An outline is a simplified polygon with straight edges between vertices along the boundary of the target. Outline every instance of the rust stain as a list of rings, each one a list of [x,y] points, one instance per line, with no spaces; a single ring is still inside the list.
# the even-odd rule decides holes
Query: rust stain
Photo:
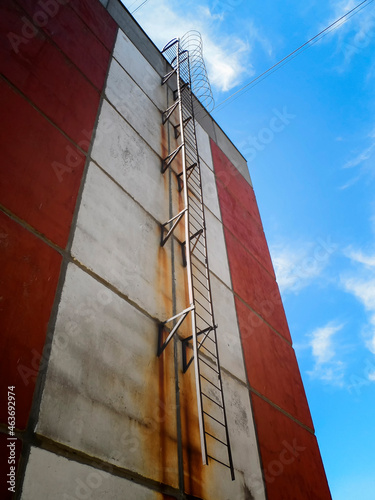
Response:
[[[168,256],[165,248],[159,247],[158,251],[157,264],[157,283],[158,288],[157,292],[163,303],[161,310],[166,316],[170,317],[172,314],[172,285],[171,262],[170,257]]]
[[[183,450],[184,456],[185,489],[187,493],[196,497],[204,498],[204,490],[203,467],[200,446],[199,426],[197,417],[195,383],[193,370],[195,369],[192,364],[187,373],[183,375],[182,382],[183,386],[181,391],[182,397],[181,405]]]
[[[161,124],[160,126],[161,134],[161,158],[165,158],[168,154],[168,144],[167,133],[165,125]]]
[[[161,479],[164,484],[166,481],[167,457],[166,455],[167,451],[166,446],[167,442],[166,437],[166,422],[168,413],[166,410],[166,388],[165,386],[168,382],[168,377],[165,377],[164,369],[164,365],[165,359],[163,355],[159,357],[158,369],[158,388],[159,392],[158,397],[159,397],[158,414],[158,420],[160,424],[159,429],[160,443],[160,447],[161,475]]]

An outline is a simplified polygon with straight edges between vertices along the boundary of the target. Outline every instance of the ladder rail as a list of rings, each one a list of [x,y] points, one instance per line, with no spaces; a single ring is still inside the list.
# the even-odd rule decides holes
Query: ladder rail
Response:
[[[201,174],[197,140],[189,56],[189,51],[181,50],[180,39],[173,39],[163,50],[168,56],[172,69],[161,81],[164,85],[175,73],[178,87],[174,92],[175,101],[163,114],[162,123],[169,122],[178,109],[178,124],[174,126],[176,139],[180,138],[180,145],[163,160],[162,174],[169,168],[177,154],[181,154],[182,172],[177,174],[179,191],[182,192],[184,209],[162,226],[161,244],[165,244],[179,222],[184,218],[184,228],[185,242],[182,244],[187,277],[189,306],[177,316],[181,316],[173,328],[164,344],[160,346],[160,332],[158,353],[162,352],[185,318],[187,314],[191,313],[191,337],[182,341],[183,349],[184,373],[195,359],[194,368],[200,439],[203,465],[208,465],[208,457],[230,468],[232,479],[234,479],[234,469],[231,452],[218,348],[217,335],[213,306],[207,247],[207,237]],[[210,401],[222,409],[223,422],[221,424],[225,429],[225,442],[206,429],[205,416],[216,420],[204,406]],[[207,435],[226,447],[228,455],[228,464],[213,457],[207,450]],[[202,383],[205,379],[220,393],[220,404],[203,392]],[[206,364],[215,374],[215,384],[205,376],[203,368]],[[192,341],[193,354],[188,362],[186,355],[187,346]],[[206,349],[204,343],[208,338],[213,345],[212,350]],[[202,322],[208,325],[203,329],[197,325]],[[161,324],[163,329],[165,324],[176,318],[172,318],[166,322]],[[199,300],[195,295],[199,293],[203,298]],[[166,226],[173,223],[172,227],[167,231]],[[203,353],[205,349],[212,356]],[[193,257],[198,261],[193,263]]]

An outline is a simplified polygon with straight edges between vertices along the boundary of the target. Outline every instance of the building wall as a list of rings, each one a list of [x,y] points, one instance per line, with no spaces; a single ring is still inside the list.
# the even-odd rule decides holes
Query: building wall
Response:
[[[187,306],[187,283],[181,255],[182,227],[164,247],[160,247],[160,225],[181,210],[182,202],[174,172],[181,168],[178,159],[163,176],[160,171],[161,160],[177,146],[172,124],[162,125],[161,114],[172,101],[172,89],[159,84],[168,64],[119,1],[4,0],[0,8],[1,60],[1,204],[1,263],[5,272],[0,281],[2,335],[1,395],[6,402],[8,385],[16,386],[17,485],[14,497],[27,500],[96,498],[138,500],[181,498],[228,500],[330,499],[310,415],[246,163],[244,159],[210,116],[203,116],[196,125],[206,214],[208,251],[228,421],[236,480],[218,463],[202,466],[199,438],[193,369],[182,374],[181,343],[176,337],[159,359],[156,355],[158,324]],[[7,407],[0,406],[0,432],[2,451],[7,445]],[[3,481],[1,497],[12,498]],[[10,465],[2,463],[1,474],[5,478]],[[190,333],[187,320],[180,334]]]

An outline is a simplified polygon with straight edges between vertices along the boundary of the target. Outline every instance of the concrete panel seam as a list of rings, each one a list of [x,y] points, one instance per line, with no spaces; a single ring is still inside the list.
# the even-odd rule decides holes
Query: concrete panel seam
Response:
[[[253,257],[256,261],[269,276],[277,282],[274,275],[270,273],[259,260],[254,254],[250,252],[248,248],[243,243],[232,231],[230,227],[223,223],[223,226],[227,229],[240,245],[244,248],[247,253]],[[267,246],[268,248],[268,243]]]
[[[5,76],[1,74],[0,77],[11,89],[25,100],[34,109],[49,123],[57,130],[61,133],[61,135],[75,146],[77,150],[86,156],[89,154],[81,148],[78,143],[77,143],[70,137],[50,118],[38,107],[20,90],[9,80]]]
[[[104,98],[104,99],[114,110],[129,127],[137,134],[142,141],[143,142],[160,158],[160,162],[162,159],[160,155],[160,152],[157,152],[145,139],[126,119],[119,111],[114,105],[114,104],[105,97]],[[162,122],[162,120],[160,120],[160,125]],[[96,160],[91,160],[94,161]]]
[[[89,83],[100,93],[100,89],[94,85],[94,84],[83,72],[74,62],[54,41],[46,32],[42,31],[41,30],[42,35],[53,45],[55,49],[61,53],[66,60],[68,60],[71,65],[83,76],[85,80]],[[35,25],[31,16],[20,6],[24,13],[24,17],[28,18],[29,21],[35,26],[38,31],[39,32],[40,32],[39,28],[40,27]]]
[[[124,71],[133,82],[142,92],[150,101],[158,110],[161,114],[165,110],[160,109],[157,105],[151,98],[144,90],[134,79],[131,75],[126,69],[115,56],[113,58]]]
[[[249,383],[249,388],[251,392],[255,394],[264,401],[271,405],[274,408],[294,422],[307,431],[311,434],[315,436],[315,431],[300,421],[275,403],[270,400],[270,399],[263,395],[255,389]]]
[[[153,491],[166,494],[179,494],[178,490],[166,484],[148,478],[132,471],[101,460],[65,445],[54,441],[41,435],[36,434],[33,440],[28,442],[29,446],[34,446],[68,459],[73,462],[89,466],[93,468],[107,472],[117,477],[127,479],[135,483],[143,486]]]
[[[108,51],[108,49],[102,41],[95,33],[87,23],[85,19],[79,15],[77,11],[75,11],[69,4],[69,8],[74,12],[74,14],[78,16],[83,23],[92,34],[104,48]],[[115,36],[114,40],[111,50],[113,50],[116,38]],[[104,5],[103,6],[106,10],[106,8]]]
[[[276,330],[273,326],[256,311],[240,296],[235,292],[234,293],[235,297],[237,297],[248,309],[262,320],[272,331],[284,341],[286,342],[288,346],[293,348],[293,344]]]

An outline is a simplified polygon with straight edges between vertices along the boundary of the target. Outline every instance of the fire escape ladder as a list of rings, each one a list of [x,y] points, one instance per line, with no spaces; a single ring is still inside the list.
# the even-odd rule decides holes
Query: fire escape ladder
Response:
[[[206,239],[206,228],[200,166],[196,137],[189,57],[189,53],[181,48],[179,39],[173,39],[162,51],[173,68],[162,80],[162,84],[166,83],[172,74],[176,74],[177,89],[174,93],[175,102],[163,114],[163,123],[173,119],[178,122],[175,126],[175,137],[180,140],[180,145],[163,160],[161,170],[163,174],[171,165],[176,156],[181,154],[182,171],[177,174],[179,191],[183,193],[184,209],[161,226],[161,246],[165,244],[179,223],[184,220],[185,240],[182,244],[183,262],[186,267],[189,296],[189,303],[183,311],[159,325],[157,356],[161,355],[186,318],[190,314],[192,332],[191,336],[182,340],[183,358],[183,371],[186,372],[192,363],[194,367],[198,415],[202,457],[203,464],[207,465],[211,459],[230,469],[232,479],[234,480],[234,469],[229,438],[217,339],[217,328],[214,317]]]

